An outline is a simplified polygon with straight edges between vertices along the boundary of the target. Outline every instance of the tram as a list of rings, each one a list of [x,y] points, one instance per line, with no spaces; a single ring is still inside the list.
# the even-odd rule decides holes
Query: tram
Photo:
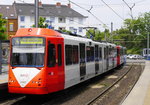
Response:
[[[66,89],[89,79],[99,75],[112,69],[126,62],[122,60],[123,52],[123,46],[117,46],[114,44],[101,42],[97,42],[90,39],[76,36],[66,35],[50,29],[40,28],[22,28],[17,31],[16,35],[11,38],[10,47],[11,45],[9,71],[8,89],[10,93],[33,94],[46,94]]]

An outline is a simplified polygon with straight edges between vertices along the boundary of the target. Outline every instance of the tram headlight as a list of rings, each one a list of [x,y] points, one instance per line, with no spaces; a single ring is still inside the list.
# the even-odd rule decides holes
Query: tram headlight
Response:
[[[8,81],[11,82],[11,83],[16,81],[13,80]]]
[[[37,84],[39,85],[37,86],[41,86],[41,83],[43,82],[39,81],[32,81],[32,83]]]

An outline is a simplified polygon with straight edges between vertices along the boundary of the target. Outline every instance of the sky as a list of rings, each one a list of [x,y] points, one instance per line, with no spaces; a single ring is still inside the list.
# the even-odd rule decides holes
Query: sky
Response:
[[[130,9],[133,5],[132,12],[133,18],[137,18],[140,14],[142,14],[146,12],[150,12],[150,0],[70,0],[71,1],[77,4],[79,6],[77,6],[72,3],[71,4],[71,8],[77,11],[85,16],[88,16],[87,22],[86,26],[92,26],[97,27],[101,30],[103,30],[106,28],[110,29],[111,27],[111,21],[113,24],[113,30],[115,30],[121,28],[123,25],[124,19],[130,18],[131,20],[131,12],[129,8],[130,6]],[[22,3],[22,1],[24,1],[26,3],[34,3],[34,0],[4,0],[0,0],[0,5],[3,4],[8,4],[10,5],[15,1],[18,3]],[[69,0],[39,0],[40,1],[44,4],[56,4],[57,2],[61,2],[61,4],[66,5],[69,3]],[[128,4],[128,6],[123,2],[124,1]],[[90,10],[91,13],[87,12],[87,10]],[[102,24],[106,24],[107,27],[103,27],[105,26]],[[94,15],[91,15],[92,14]]]

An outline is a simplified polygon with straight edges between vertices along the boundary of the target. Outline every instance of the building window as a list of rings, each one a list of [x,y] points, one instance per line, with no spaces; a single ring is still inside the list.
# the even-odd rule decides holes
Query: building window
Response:
[[[23,22],[25,21],[25,16],[20,16],[20,21]]]
[[[25,26],[20,26],[20,28],[25,28]]]
[[[73,25],[74,19],[75,18],[69,18],[69,23],[72,23]]]
[[[66,21],[66,19],[64,18],[60,18],[59,16],[58,21],[60,23],[65,23]]]
[[[9,23],[9,31],[14,31],[14,23]]]
[[[55,17],[50,17],[50,22],[55,23]]]
[[[74,28],[73,27],[69,27],[69,31],[74,32]]]
[[[83,32],[83,28],[81,27],[79,27],[79,32]]]

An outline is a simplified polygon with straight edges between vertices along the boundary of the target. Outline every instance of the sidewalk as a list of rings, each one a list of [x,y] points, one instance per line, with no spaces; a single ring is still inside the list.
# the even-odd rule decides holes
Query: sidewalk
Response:
[[[122,104],[123,105],[150,105],[150,61],[146,61],[145,68],[141,76],[136,84],[133,89],[128,96],[124,101]]]
[[[8,78],[8,66],[7,65],[3,65],[2,68],[2,74],[0,74],[0,89],[2,89],[7,88]]]

